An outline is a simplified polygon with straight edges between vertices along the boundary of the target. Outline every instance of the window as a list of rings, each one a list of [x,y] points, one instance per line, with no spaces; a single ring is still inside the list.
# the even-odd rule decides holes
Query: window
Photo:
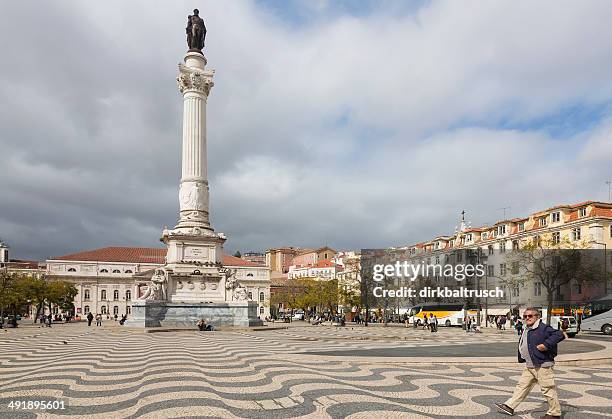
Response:
[[[259,300],[262,304],[265,300],[265,296],[264,292],[260,292],[259,295]]]
[[[90,312],[90,308],[87,304],[85,307],[84,305],[84,314],[88,314]]]
[[[520,232],[524,232],[525,230],[525,224],[526,223],[522,222],[518,224],[518,231]]]
[[[541,283],[539,282],[535,282],[534,285],[534,296],[540,296],[541,294]]]
[[[577,228],[573,228],[571,232],[572,240],[575,241],[581,240],[581,228],[579,227],[575,227]]]
[[[119,300],[119,290],[114,290],[113,293],[113,300],[115,301]]]
[[[506,242],[500,242],[499,246],[500,248],[500,252],[503,253],[506,251]]]
[[[106,269],[102,269],[101,268],[100,273],[108,273],[108,270]]]
[[[494,265],[487,265],[487,274],[489,277],[493,277],[495,275],[494,272]]]
[[[574,294],[582,294],[582,287],[580,283],[574,283],[573,286],[573,290]]]
[[[466,235],[466,240],[467,242],[471,242],[473,237],[472,233],[470,233]]]
[[[505,224],[503,225],[498,226],[498,233],[499,235],[503,235],[506,234],[506,226]]]
[[[102,290],[101,293],[101,300],[106,300],[107,296],[106,290]]]
[[[505,263],[501,263],[500,266],[500,276],[505,276],[506,274],[506,265]]]
[[[101,309],[101,314],[105,314],[107,313],[106,310],[106,306],[102,306]]]
[[[252,294],[252,292],[248,292],[248,299],[251,300],[253,299]]]
[[[558,222],[560,222],[560,212],[555,212],[551,214],[552,221],[553,223]]]
[[[259,313],[262,314],[264,313],[264,308],[262,305],[259,310]]]
[[[586,217],[587,213],[586,207],[582,208],[580,208],[579,211],[579,217]]]
[[[559,244],[560,242],[560,232],[555,232],[553,233],[552,234],[552,240],[553,244]]]
[[[72,267],[68,269],[68,272],[76,272],[76,269]]]
[[[519,286],[514,286],[512,290],[512,296],[515,297],[519,297],[520,295],[520,293]]]
[[[462,254],[463,253],[459,252],[457,254],[457,262],[460,262],[458,263],[462,262]]]
[[[119,313],[119,308],[118,306],[114,306],[113,309],[113,313],[114,315],[118,315]]]
[[[494,250],[493,246],[488,246],[488,255],[492,255],[494,254]]]
[[[518,240],[514,240],[512,243],[512,249],[515,250],[519,250],[519,242]]]
[[[436,264],[440,264],[440,257],[438,256],[436,256],[435,261]]]
[[[519,263],[515,261],[516,262],[512,262],[511,267],[511,272],[513,275],[517,275],[519,272]]]
[[[126,301],[130,301],[131,299],[131,290],[126,290],[125,295],[125,297]]]
[[[482,240],[486,240],[488,236],[489,235],[485,232],[481,234],[481,238]]]
[[[85,291],[84,289],[84,299],[85,301],[89,301],[90,299],[90,290],[86,289]]]
[[[126,314],[129,315],[131,314],[131,306],[127,306],[126,309]]]
[[[125,270],[125,274],[126,273],[132,274],[133,272],[134,271],[127,269],[129,270]]]
[[[547,224],[547,217],[543,217],[539,218],[539,226],[546,226]]]
[[[121,273],[121,271],[117,269],[116,269],[111,272],[113,273]]]

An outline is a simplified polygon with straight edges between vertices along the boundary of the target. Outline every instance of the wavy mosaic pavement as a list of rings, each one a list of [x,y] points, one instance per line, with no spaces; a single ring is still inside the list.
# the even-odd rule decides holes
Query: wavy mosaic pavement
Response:
[[[51,329],[25,328],[2,333],[0,337],[0,417],[32,417],[149,418],[182,417],[272,418],[298,417],[303,418],[343,417],[356,418],[502,417],[491,409],[492,404],[509,397],[520,374],[520,367],[483,367],[463,366],[392,363],[337,361],[326,357],[302,359],[297,354],[312,351],[352,350],[404,346],[408,347],[447,344],[460,344],[514,341],[515,337],[509,334],[466,335],[452,331],[443,331],[435,336],[401,328],[357,330],[310,327],[261,332],[179,332],[145,334],[117,328],[88,328],[83,325],[67,325]],[[566,418],[612,417],[612,368],[557,367],[557,382]],[[66,410],[11,411],[6,407],[11,400],[60,400],[65,402]],[[539,417],[547,409],[537,389],[520,408],[518,414],[524,417]]]

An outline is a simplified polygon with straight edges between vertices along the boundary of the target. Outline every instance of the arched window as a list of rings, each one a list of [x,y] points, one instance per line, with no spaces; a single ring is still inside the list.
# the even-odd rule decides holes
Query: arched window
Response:
[[[84,300],[89,301],[90,299],[90,291],[91,290],[87,289],[85,290],[84,291]]]
[[[132,274],[133,272],[134,271],[127,269],[129,270],[125,270],[125,274],[126,273]]]
[[[119,290],[114,290],[113,293],[113,300],[115,301],[119,300]]]
[[[86,305],[85,307],[84,305],[84,314],[88,314],[90,311],[90,307]]]
[[[260,302],[264,302],[265,298],[265,296],[264,292],[260,292],[259,295],[259,300]]]
[[[76,272],[76,269],[72,267],[68,269],[68,272]]]
[[[260,311],[259,309],[260,314],[263,314],[264,312],[264,307],[262,306],[260,306]]]
[[[113,273],[120,273],[122,272],[118,269],[116,269],[111,272]]]
[[[102,269],[101,268],[100,273],[108,273],[108,270],[106,269]]]
[[[251,300],[252,300],[252,292],[248,292],[248,299]]]
[[[106,306],[102,306],[101,309],[101,314],[106,314]]]
[[[113,313],[114,315],[118,315],[119,313],[119,308],[118,306],[114,306],[113,309]]]
[[[131,314],[131,306],[127,306],[126,309],[126,314],[129,315]]]
[[[106,290],[102,290],[101,293],[101,300],[106,300],[107,296]]]
[[[126,301],[130,301],[131,299],[131,290],[126,290],[125,295]]]

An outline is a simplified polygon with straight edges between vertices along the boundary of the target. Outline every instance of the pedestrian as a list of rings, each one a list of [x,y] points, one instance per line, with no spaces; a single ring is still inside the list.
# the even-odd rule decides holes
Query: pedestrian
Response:
[[[91,326],[91,324],[94,318],[93,314],[90,311],[87,315],[88,326]]]
[[[49,314],[47,319],[48,323],[47,322],[47,327],[52,327],[52,324],[53,318],[52,314]]]
[[[98,313],[95,318],[96,320],[96,326],[102,326],[102,315]]]
[[[546,324],[541,319],[541,314],[538,309],[531,307],[526,309],[523,315],[525,327],[518,344],[518,362],[526,364],[524,369],[515,389],[513,396],[504,403],[496,403],[495,405],[500,412],[510,415],[514,415],[514,410],[527,396],[536,383],[540,386],[543,395],[548,403],[548,412],[539,419],[561,418],[561,410],[553,374],[554,359],[557,354],[557,344],[565,338],[561,332]]]
[[[500,327],[502,330],[506,330],[505,325],[507,320],[506,316],[501,316],[500,323]]]
[[[423,321],[423,330],[424,330],[429,327],[427,314],[424,314]]]
[[[515,324],[515,328],[517,332],[517,335],[520,337],[523,331],[523,324],[521,320],[517,319]]]
[[[467,317],[466,332],[466,333],[470,332],[471,328],[471,324],[472,322],[471,317]]]
[[[125,325],[124,324],[127,319],[127,317],[124,313],[119,321],[119,324],[121,325]]]
[[[565,338],[569,338],[567,331],[568,331],[569,327],[569,321],[567,318],[563,318],[561,321],[560,327]]]

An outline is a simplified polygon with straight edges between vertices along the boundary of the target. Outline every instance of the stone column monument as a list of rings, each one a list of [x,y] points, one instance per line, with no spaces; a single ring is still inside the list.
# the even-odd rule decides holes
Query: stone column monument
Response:
[[[178,224],[172,229],[163,229],[161,240],[168,246],[165,265],[151,273],[149,287],[140,300],[132,305],[132,316],[125,325],[136,327],[184,327],[195,328],[195,323],[202,318],[208,323],[219,326],[253,326],[262,324],[257,315],[257,303],[247,299],[245,290],[235,278],[235,273],[222,265],[223,245],[226,239],[224,234],[215,232],[210,223],[209,212],[209,188],[207,174],[207,157],[206,112],[207,100],[213,85],[214,70],[206,70],[207,61],[202,52],[207,31],[197,9],[189,16],[186,30],[189,49],[184,58],[184,64],[180,64],[177,79],[178,89],[183,96],[182,171],[179,189],[179,202],[180,208]]]

